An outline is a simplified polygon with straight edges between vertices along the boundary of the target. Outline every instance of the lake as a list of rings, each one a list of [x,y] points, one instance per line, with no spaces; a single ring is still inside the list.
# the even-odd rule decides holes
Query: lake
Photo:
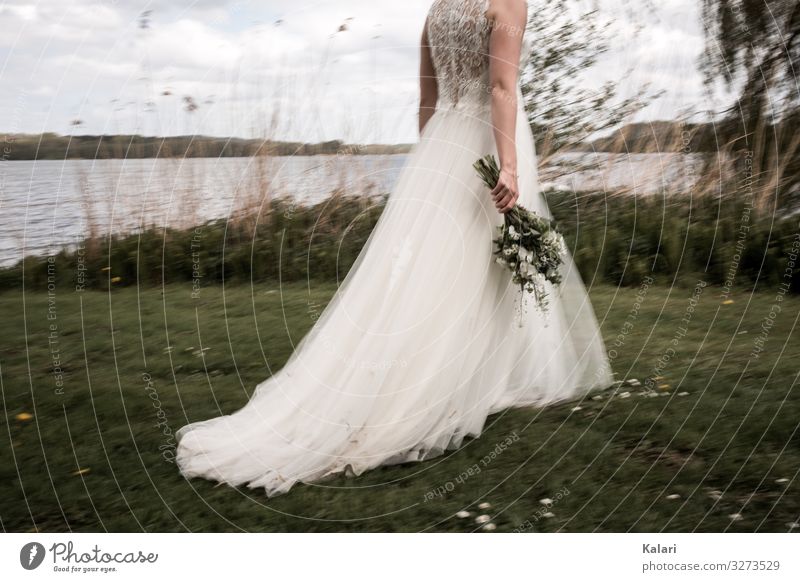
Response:
[[[333,155],[262,158],[219,158],[29,161],[0,161],[0,265],[11,265],[25,255],[44,255],[54,253],[66,245],[76,244],[89,234],[127,233],[151,226],[190,227],[210,219],[229,216],[238,209],[257,207],[270,197],[287,196],[301,202],[321,202],[337,189],[356,195],[375,196],[390,192],[407,155],[363,156],[337,156]],[[635,154],[622,156],[574,153],[561,155],[557,160],[584,161],[593,156],[601,162],[601,170],[574,172],[556,179],[547,179],[547,171],[542,172],[542,187],[569,190],[603,190],[634,189],[636,194],[651,195],[666,189],[670,192],[688,190],[701,163],[699,157],[677,154]]]

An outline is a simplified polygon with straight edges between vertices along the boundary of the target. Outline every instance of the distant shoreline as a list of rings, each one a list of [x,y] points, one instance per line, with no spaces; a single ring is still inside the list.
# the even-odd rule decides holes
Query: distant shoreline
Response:
[[[350,144],[337,140],[314,143],[196,135],[157,137],[127,134],[117,135],[82,135],[66,136],[53,133],[33,134],[4,134],[0,132],[0,161],[88,159],[223,158],[245,158],[262,155],[277,156],[360,155],[388,155],[409,153],[414,144]],[[570,152],[619,153],[679,153],[683,151],[698,153],[717,151],[713,129],[709,124],[684,124],[672,121],[630,123],[604,137],[578,145]],[[534,135],[544,134],[535,130]]]
[[[220,138],[205,136],[151,137],[135,135],[83,135],[69,136],[47,133],[39,135],[6,134],[2,140],[2,161],[66,160],[186,158],[245,158],[261,155],[282,156],[351,155],[384,155],[409,153],[413,144],[348,144],[338,140],[316,143],[311,143],[235,138]]]

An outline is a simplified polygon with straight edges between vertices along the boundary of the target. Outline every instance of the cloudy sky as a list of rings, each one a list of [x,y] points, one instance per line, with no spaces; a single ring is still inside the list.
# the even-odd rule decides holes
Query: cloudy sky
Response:
[[[394,143],[415,141],[419,33],[431,0],[40,0],[0,0],[0,132],[131,133],[166,135],[193,133],[317,141],[340,138],[349,141]],[[701,0],[660,0],[655,7],[619,0],[597,0],[605,17],[615,19],[614,49],[583,82],[591,88],[608,79],[618,82],[622,96],[631,93],[644,82],[667,93],[640,115],[640,119],[669,119],[686,107],[702,112],[712,106],[704,96],[696,61],[704,45],[698,9]],[[578,0],[574,3],[589,8],[594,2]],[[643,26],[637,37],[633,32],[637,23]],[[197,109],[187,112],[187,98]],[[633,75],[623,74],[631,66]]]

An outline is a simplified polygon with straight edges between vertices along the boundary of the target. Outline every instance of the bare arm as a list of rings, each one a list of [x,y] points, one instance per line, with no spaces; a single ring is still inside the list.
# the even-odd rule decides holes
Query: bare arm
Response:
[[[421,135],[425,126],[435,111],[436,105],[438,98],[438,89],[427,32],[427,21],[426,19],[421,41],[420,76],[419,131]]]
[[[518,197],[517,176],[516,131],[517,115],[517,91],[520,55],[523,35],[527,21],[527,4],[525,0],[493,0],[487,15],[493,26],[490,39],[490,73],[492,121],[501,170],[501,176],[497,186],[491,193],[498,211],[505,213],[512,209]]]

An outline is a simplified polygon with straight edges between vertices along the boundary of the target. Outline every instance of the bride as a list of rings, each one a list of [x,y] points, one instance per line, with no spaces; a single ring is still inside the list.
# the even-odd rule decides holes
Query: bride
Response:
[[[581,396],[593,388],[609,386],[612,378],[598,324],[581,279],[569,254],[564,258],[562,285],[548,289],[550,298],[546,314],[531,305],[520,312],[521,293],[508,272],[494,261],[492,238],[505,213],[518,203],[543,216],[551,216],[539,189],[533,139],[524,111],[518,81],[520,57],[530,49],[523,39],[527,17],[526,0],[435,0],[430,9],[421,38],[419,142],[413,149],[378,222],[355,263],[311,331],[301,341],[284,368],[257,386],[249,403],[233,414],[187,425],[178,431],[177,463],[185,477],[200,477],[235,486],[263,487],[269,497],[286,492],[297,482],[311,483],[336,474],[357,475],[376,466],[427,460],[461,444],[465,437],[479,437],[489,414],[511,407],[538,406]],[[498,156],[502,171],[499,185],[490,193],[473,169],[473,162],[489,153]]]

